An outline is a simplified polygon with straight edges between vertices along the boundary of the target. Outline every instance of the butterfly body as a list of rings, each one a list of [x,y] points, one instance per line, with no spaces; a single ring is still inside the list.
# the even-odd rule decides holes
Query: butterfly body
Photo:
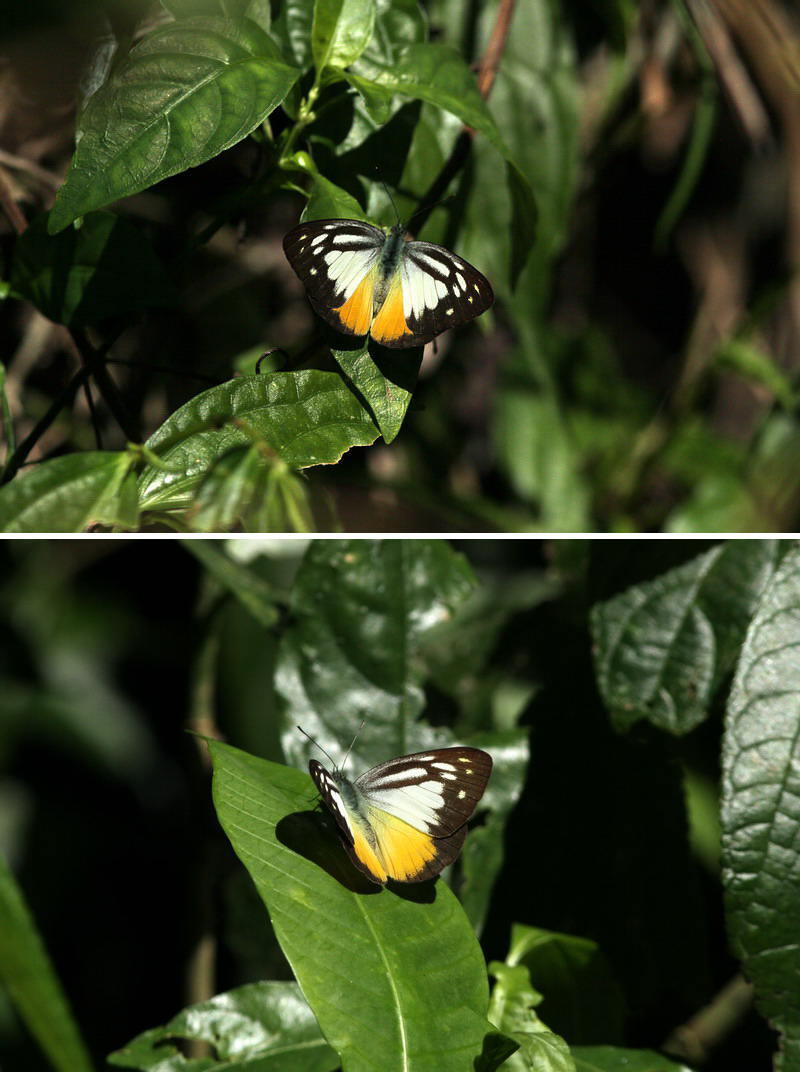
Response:
[[[372,768],[353,781],[339,771],[329,771],[315,759],[309,762],[309,772],[339,827],[346,848],[353,861],[372,881],[383,884],[389,879],[406,882],[418,882],[435,876],[458,856],[466,835],[467,823],[484,791],[492,769],[492,758],[483,750],[472,748],[447,748],[404,756]]]
[[[387,231],[360,220],[316,220],[293,228],[284,238],[284,248],[288,261],[305,286],[313,309],[337,331],[358,336],[370,335],[377,343],[394,349],[422,345],[450,327],[467,322],[488,309],[494,301],[491,286],[482,274],[453,252],[432,243],[408,241],[400,224]]]

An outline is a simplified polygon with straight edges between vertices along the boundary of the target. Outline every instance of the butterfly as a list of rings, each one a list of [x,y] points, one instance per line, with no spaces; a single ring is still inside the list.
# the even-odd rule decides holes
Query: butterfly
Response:
[[[445,248],[428,242],[406,241],[402,224],[388,231],[356,219],[326,219],[301,224],[287,233],[282,244],[287,258],[306,288],[313,309],[335,329],[354,336],[370,336],[379,344],[392,348],[419,347],[450,327],[468,322],[492,306],[494,295],[488,280],[466,261]]]
[[[403,882],[419,882],[436,876],[459,856],[466,834],[468,821],[485,790],[492,770],[492,757],[483,750],[469,747],[452,747],[406,755],[375,766],[351,782],[340,770],[328,771],[319,761],[309,761],[309,771],[325,803],[338,824],[346,848],[354,864],[375,883],[384,884],[390,879]]]

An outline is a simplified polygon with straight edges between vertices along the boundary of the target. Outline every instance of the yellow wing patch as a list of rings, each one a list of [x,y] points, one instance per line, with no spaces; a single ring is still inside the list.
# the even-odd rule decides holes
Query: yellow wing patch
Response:
[[[371,269],[363,278],[348,300],[341,306],[333,309],[338,315],[344,328],[356,335],[366,335],[370,330],[373,310],[374,288],[377,273],[375,269]]]
[[[369,812],[369,820],[374,838],[374,852],[370,851],[373,858],[379,862],[383,874],[374,871],[375,880],[385,884],[387,877],[400,881],[413,881],[437,854],[436,842],[427,833],[384,811],[372,808]],[[354,844],[354,850],[360,861],[371,870],[367,856],[363,858]]]
[[[404,316],[402,282],[400,272],[396,272],[388,293],[371,327],[371,335],[378,343],[395,342],[404,335],[413,334],[408,327]]]

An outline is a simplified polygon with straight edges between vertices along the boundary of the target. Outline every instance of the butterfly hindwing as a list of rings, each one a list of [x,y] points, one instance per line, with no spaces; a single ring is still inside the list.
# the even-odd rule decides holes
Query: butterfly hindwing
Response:
[[[402,341],[384,342],[386,346],[403,346],[422,345],[448,329],[470,321],[490,308],[494,300],[493,291],[487,279],[470,264],[444,247],[425,242],[411,242],[406,244],[401,269],[402,273],[404,312],[408,335],[402,337]]]
[[[466,835],[467,823],[484,791],[492,769],[492,758],[482,750],[471,748],[448,748],[413,754],[373,767],[353,783],[339,772],[331,773],[313,759],[309,764],[309,770],[326,804],[339,825],[345,845],[354,863],[375,882],[385,883],[388,878],[413,883],[433,877],[458,856]]]

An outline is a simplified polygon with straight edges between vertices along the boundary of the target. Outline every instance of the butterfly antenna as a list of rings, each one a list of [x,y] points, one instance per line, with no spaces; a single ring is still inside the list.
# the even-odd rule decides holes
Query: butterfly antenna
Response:
[[[379,180],[385,191],[392,205],[395,212],[397,225],[401,227],[401,223],[398,211],[395,203],[388,187],[383,180]]]
[[[353,747],[365,724],[366,719],[362,719],[361,723],[345,755],[340,768],[343,770],[346,764],[347,759]]]
[[[331,763],[334,769],[338,769],[335,761],[325,749],[312,737],[298,725],[295,727],[305,736],[309,739],[309,741],[325,755]]]

